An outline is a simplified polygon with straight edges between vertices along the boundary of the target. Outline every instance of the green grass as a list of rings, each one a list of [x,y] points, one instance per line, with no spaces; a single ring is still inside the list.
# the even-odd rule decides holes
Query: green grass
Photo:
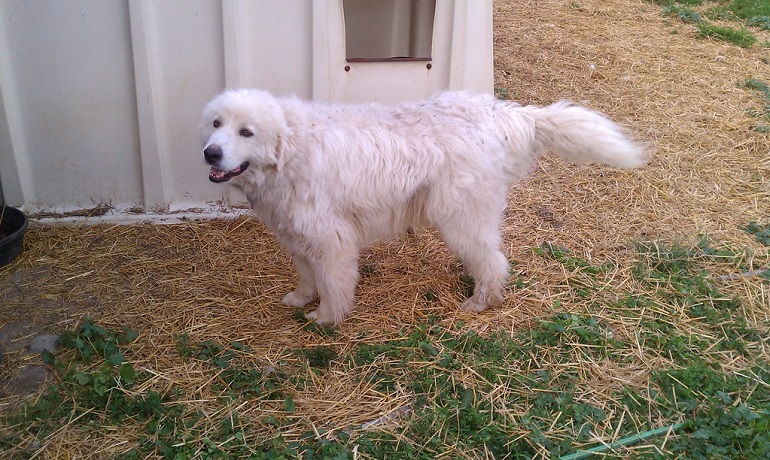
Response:
[[[703,38],[714,38],[746,48],[756,45],[758,40],[751,29],[770,30],[770,0],[729,0],[715,1],[693,0],[655,0],[654,3],[662,6],[662,15],[668,17],[674,17],[683,23],[695,25],[699,36]],[[741,26],[737,28],[729,26],[713,24],[709,21],[729,21],[737,23]]]
[[[737,29],[705,23],[700,23],[696,25],[701,37],[714,38],[737,45],[743,48],[748,48],[757,42],[757,38],[752,33],[745,29]]]
[[[762,121],[761,123],[754,127],[755,131],[763,133],[770,133],[770,126],[764,122],[770,122],[770,86],[763,81],[755,78],[750,78],[738,84],[739,86],[752,91],[760,97],[760,106],[757,108],[749,109],[748,114]]]
[[[747,48],[757,45],[758,40],[751,29],[770,30],[770,0],[740,0],[722,1],[678,0],[657,0],[653,2],[663,7],[661,12],[663,16],[675,18],[685,24],[692,24],[697,31],[699,37],[715,39],[734,44],[743,48]],[[770,92],[766,83],[756,78],[751,78],[740,84],[744,88],[752,90],[761,97],[761,106],[757,109],[751,109],[747,112],[752,116],[764,120],[770,120]],[[754,127],[755,131],[762,133],[770,133],[770,127],[763,122]],[[738,23],[739,27],[713,24],[718,20]],[[759,43],[763,47],[768,47],[768,43]]]
[[[751,222],[745,228],[744,226],[744,231],[755,236],[755,240],[760,243],[766,246],[770,246],[770,223],[766,224],[761,224],[757,222]],[[765,86],[766,90],[767,88],[766,84]]]
[[[508,89],[501,87],[495,87],[494,89],[494,93],[497,99],[504,100],[510,99],[510,92]]]
[[[670,5],[663,8],[662,15],[675,17],[681,21],[685,23],[701,23],[703,19],[702,15],[690,8],[677,5]]]
[[[748,21],[766,21],[770,16],[770,2],[766,0],[733,0],[729,2],[722,2],[726,4],[722,6],[736,17]]]
[[[400,331],[370,331],[345,348],[333,342],[287,350],[284,361],[266,366],[246,360],[251,350],[242,343],[193,342],[185,334],[176,338],[177,357],[211,381],[206,412],[191,408],[188,401],[194,398],[187,389],[155,384],[151,372],[131,366],[132,346],[141,333],[127,328],[113,332],[86,319],[78,330],[62,337],[63,350],[43,357],[55,372],[56,382],[35,399],[6,418],[0,449],[22,459],[33,455],[39,444],[66,424],[68,430],[132,430],[132,441],[114,454],[119,458],[354,458],[353,451],[363,458],[435,458],[441,455],[456,457],[525,458],[570,456],[589,448],[607,449],[596,437],[613,444],[610,455],[652,458],[766,458],[770,453],[770,366],[765,352],[768,321],[747,313],[754,306],[724,290],[717,274],[750,272],[767,268],[768,255],[701,236],[694,242],[640,241],[634,245],[633,285],[611,286],[612,274],[619,268],[615,262],[592,262],[559,245],[547,242],[532,250],[545,261],[562,266],[570,276],[548,315],[516,331],[491,330],[481,334],[462,323],[445,324],[434,316],[412,329]],[[356,386],[371,387],[375,393],[396,398],[409,395],[398,412],[399,425],[389,427],[329,426],[301,423],[302,394],[342,375]],[[645,367],[646,362],[657,362],[638,384],[622,378],[609,386],[601,380],[614,373],[623,376]],[[744,228],[763,247],[769,244],[767,224],[751,223]],[[323,328],[306,331],[318,337],[338,340]],[[239,408],[250,403],[261,409],[247,414]]]

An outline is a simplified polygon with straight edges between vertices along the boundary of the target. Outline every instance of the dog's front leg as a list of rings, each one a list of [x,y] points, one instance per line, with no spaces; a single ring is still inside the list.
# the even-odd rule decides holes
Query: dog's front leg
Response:
[[[318,309],[311,312],[306,316],[315,320],[318,324],[334,326],[340,324],[353,307],[355,289],[358,278],[358,270],[357,263],[358,255],[357,251],[350,251],[345,249],[335,248],[336,250],[325,250],[320,253],[318,259],[312,264],[320,301]]]
[[[316,287],[315,274],[312,267],[306,258],[297,254],[292,254],[292,261],[298,275],[298,283],[296,289],[288,293],[283,297],[282,302],[286,306],[294,308],[300,308],[305,306],[314,300],[318,297],[318,292]]]

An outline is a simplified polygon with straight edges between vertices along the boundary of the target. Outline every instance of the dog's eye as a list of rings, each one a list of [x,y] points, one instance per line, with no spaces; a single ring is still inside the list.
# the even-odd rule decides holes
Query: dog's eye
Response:
[[[221,126],[221,122],[218,120],[214,120],[213,123],[213,127],[215,128],[219,128]]]
[[[253,136],[253,133],[249,130],[245,128],[244,128],[239,131],[240,136],[248,138],[249,137]]]

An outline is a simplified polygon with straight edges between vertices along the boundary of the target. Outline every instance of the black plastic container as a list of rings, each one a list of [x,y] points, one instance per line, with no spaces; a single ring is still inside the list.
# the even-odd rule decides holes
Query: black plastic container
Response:
[[[21,211],[15,208],[7,206],[0,206],[0,267],[7,265],[16,259],[23,252],[23,239],[24,233],[28,225],[28,220],[25,214]]]

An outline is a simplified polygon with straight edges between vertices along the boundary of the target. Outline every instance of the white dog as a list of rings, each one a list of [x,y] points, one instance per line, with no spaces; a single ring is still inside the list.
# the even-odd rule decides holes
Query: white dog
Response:
[[[278,98],[260,90],[231,90],[217,96],[204,110],[201,132],[204,160],[211,166],[209,179],[214,182],[230,182],[246,194],[257,218],[266,224],[290,253],[299,278],[297,287],[282,298],[283,305],[301,308],[320,297],[319,307],[308,315],[320,324],[338,325],[352,309],[358,274],[357,260],[361,249],[377,240],[402,233],[411,227],[427,224],[435,226],[450,249],[463,261],[465,271],[475,280],[474,294],[461,305],[464,310],[478,312],[501,303],[509,265],[501,251],[500,225],[510,186],[532,170],[539,156],[549,150],[575,163],[596,162],[621,168],[641,167],[649,159],[644,150],[625,136],[619,126],[599,113],[563,100],[547,107],[522,106],[486,95],[453,92],[440,94],[435,99],[393,106],[324,104],[303,101],[293,97]]]

